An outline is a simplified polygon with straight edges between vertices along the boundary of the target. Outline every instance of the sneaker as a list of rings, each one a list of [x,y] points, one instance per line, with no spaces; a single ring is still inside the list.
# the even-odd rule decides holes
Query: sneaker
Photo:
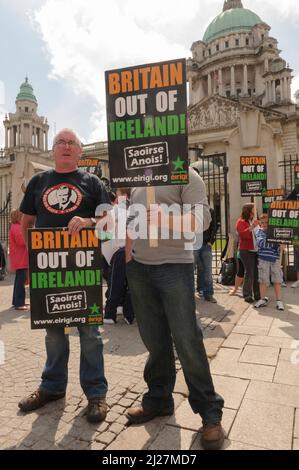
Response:
[[[291,287],[294,288],[299,288],[299,280],[297,280],[294,284],[293,283]]]
[[[106,399],[104,398],[95,398],[88,400],[88,404],[87,408],[86,417],[89,422],[94,423],[100,422],[104,421],[107,415],[108,405],[107,407]]]
[[[55,394],[49,394],[40,389],[38,389],[38,390],[34,392],[29,396],[22,399],[18,404],[19,409],[24,412],[29,412],[40,408],[47,404],[48,402],[55,401],[61,399],[65,397],[65,393]]]
[[[225,438],[223,429],[220,422],[216,424],[204,425],[201,430],[201,439],[200,439],[202,447],[206,450],[219,450],[222,448],[224,441]]]
[[[123,306],[118,306],[117,309],[117,315],[122,315],[123,313]]]
[[[217,303],[217,300],[212,296],[204,296],[204,300],[211,303]]]
[[[276,304],[276,306],[277,310],[282,311],[284,311],[285,310],[284,305],[282,301],[278,300]]]
[[[287,287],[287,283],[283,281],[281,284],[281,288],[282,287],[286,288]]]
[[[116,320],[115,320],[108,318],[104,318],[103,321],[104,324],[108,324],[113,325],[111,324],[116,324]]]
[[[130,423],[137,424],[139,424],[147,422],[159,416],[169,416],[173,414],[174,410],[173,406],[164,409],[160,411],[154,410],[150,411],[146,411],[142,406],[138,406],[138,407],[129,408],[127,411],[126,415]]]
[[[259,308],[264,307],[268,304],[269,299],[266,297],[264,299],[260,299],[255,305],[255,308]]]

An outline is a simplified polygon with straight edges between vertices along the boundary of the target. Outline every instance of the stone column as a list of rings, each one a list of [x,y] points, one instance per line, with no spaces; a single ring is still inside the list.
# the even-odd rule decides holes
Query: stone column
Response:
[[[47,129],[45,136],[45,150],[48,151],[48,131]]]
[[[290,77],[288,77],[286,78],[287,82],[287,97],[290,102],[291,100],[291,81]]]
[[[8,128],[9,127],[5,126],[5,148],[8,148]]]
[[[231,66],[231,96],[235,96],[236,92],[235,87],[235,66],[233,66],[235,65]]]
[[[9,138],[10,142],[9,147],[12,148],[13,148],[13,126],[11,126],[10,129],[10,140]]]
[[[223,94],[223,85],[222,78],[223,80],[222,73],[222,69],[219,69],[218,78],[219,76],[218,80],[219,78],[219,95],[222,96],[223,96],[224,92]]]
[[[275,80],[272,80],[272,100],[275,104],[276,100],[276,95],[275,84]]]
[[[212,95],[212,80],[210,72],[208,75],[208,96]]]
[[[267,56],[265,59],[264,68],[265,66],[265,72],[268,72],[269,70],[269,60]]]
[[[243,67],[243,93],[246,97],[248,94],[248,72],[247,65],[246,63]]]

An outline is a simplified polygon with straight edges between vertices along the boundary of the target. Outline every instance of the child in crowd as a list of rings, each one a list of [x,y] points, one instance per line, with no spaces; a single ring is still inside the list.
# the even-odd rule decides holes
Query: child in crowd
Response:
[[[282,301],[282,292],[281,288],[282,280],[282,273],[280,259],[280,246],[276,243],[269,243],[267,240],[268,216],[267,214],[263,214],[259,220],[259,227],[255,227],[255,235],[258,247],[258,261],[259,281],[261,298],[255,305],[256,308],[260,308],[266,306],[269,300],[266,296],[268,286],[271,278],[273,283],[276,296],[276,305],[278,310],[283,311],[284,309],[284,305]]]
[[[127,324],[132,324],[134,320],[134,314],[129,291],[126,275],[125,248],[126,222],[127,209],[129,204],[130,189],[119,188],[116,194],[117,198],[113,207],[115,228],[115,237],[102,243],[102,252],[108,265],[108,273],[105,311],[104,314],[104,324],[115,324],[117,317],[117,310],[119,306],[123,306],[123,311],[124,319]]]

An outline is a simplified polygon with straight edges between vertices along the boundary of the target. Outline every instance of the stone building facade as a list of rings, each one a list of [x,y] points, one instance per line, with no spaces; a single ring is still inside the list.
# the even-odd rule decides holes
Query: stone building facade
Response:
[[[228,230],[233,231],[234,223],[239,215],[242,204],[249,201],[241,198],[240,183],[240,156],[266,156],[268,164],[268,188],[286,187],[290,191],[292,184],[292,166],[298,158],[299,126],[299,110],[298,103],[293,103],[291,97],[292,70],[281,56],[277,40],[270,35],[270,26],[253,12],[243,7],[241,0],[225,0],[222,12],[209,25],[202,40],[196,41],[191,47],[192,55],[188,62],[189,96],[190,100],[189,115],[189,144],[192,149],[191,161],[201,169],[200,156],[207,156],[215,154],[226,154],[228,205],[223,207],[224,191],[219,195],[210,190],[210,199],[213,206],[213,198],[222,199],[221,207],[228,212]],[[257,202],[261,208],[261,197]],[[205,170],[205,179],[209,178]]]

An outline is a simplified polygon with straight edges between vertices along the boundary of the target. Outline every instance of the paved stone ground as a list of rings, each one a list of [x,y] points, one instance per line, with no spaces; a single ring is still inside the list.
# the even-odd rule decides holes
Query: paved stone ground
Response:
[[[176,413],[170,418],[160,418],[141,426],[127,426],[126,409],[135,403],[139,403],[145,388],[143,369],[147,354],[139,336],[136,325],[127,326],[121,317],[116,325],[105,326],[101,329],[105,346],[105,371],[109,383],[108,402],[110,408],[106,421],[97,425],[87,424],[84,413],[87,402],[79,385],[79,340],[75,333],[71,334],[71,352],[69,366],[69,382],[66,399],[50,404],[35,412],[25,415],[18,411],[17,402],[38,387],[45,358],[43,330],[30,331],[29,314],[10,309],[12,290],[12,278],[7,278],[0,286],[0,339],[5,345],[5,362],[0,367],[0,449],[7,449],[170,449],[200,449],[198,431],[200,418],[192,413],[187,400],[187,390],[179,364],[175,393]],[[243,448],[298,448],[299,432],[299,366],[292,365],[290,357],[293,338],[299,339],[299,325],[298,294],[287,288],[288,310],[284,313],[279,313],[269,307],[258,313],[237,297],[228,297],[226,288],[216,287],[217,306],[197,299],[197,314],[202,323],[208,355],[212,362],[212,369],[217,390],[225,397],[224,426],[228,434],[226,448],[236,449]],[[298,417],[295,423],[295,411]]]

